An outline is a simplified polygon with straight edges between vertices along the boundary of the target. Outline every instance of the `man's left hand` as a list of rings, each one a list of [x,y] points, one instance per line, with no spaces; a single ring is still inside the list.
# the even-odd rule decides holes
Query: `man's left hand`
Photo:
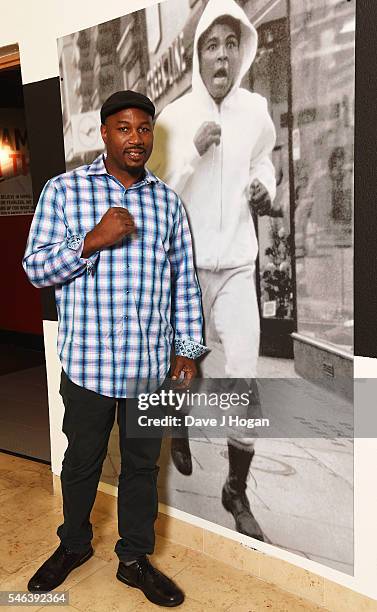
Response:
[[[271,199],[267,190],[261,182],[256,178],[250,185],[249,197],[249,201],[252,208],[253,212],[260,216],[269,215],[272,208],[272,204]]]
[[[178,380],[183,372],[184,376],[182,382],[178,386],[178,388],[184,388],[188,387],[192,379],[194,379],[197,375],[197,369],[196,365],[195,360],[182,356],[176,356],[174,364],[172,367],[172,380]]]

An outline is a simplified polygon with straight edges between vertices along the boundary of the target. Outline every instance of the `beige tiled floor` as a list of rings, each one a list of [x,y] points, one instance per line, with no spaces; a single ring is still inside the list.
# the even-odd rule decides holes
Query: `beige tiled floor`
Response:
[[[58,545],[56,529],[61,520],[61,499],[53,495],[52,477],[48,466],[0,453],[0,591],[13,590],[25,590],[29,578]],[[185,603],[179,608],[194,612],[205,611],[260,612],[264,610],[282,612],[311,612],[323,610],[303,600],[292,596],[252,576],[196,551],[171,542],[158,536],[155,553],[151,559],[157,567],[175,579],[187,595]],[[146,611],[159,609],[147,601],[141,592],[126,586],[115,579],[117,560],[113,550],[117,535],[117,524],[115,514],[108,514],[99,494],[92,516],[95,537],[93,543],[95,554],[87,563],[72,572],[60,590],[69,590],[69,606],[65,606],[64,610],[87,612]],[[28,606],[28,611],[41,610],[38,606]]]

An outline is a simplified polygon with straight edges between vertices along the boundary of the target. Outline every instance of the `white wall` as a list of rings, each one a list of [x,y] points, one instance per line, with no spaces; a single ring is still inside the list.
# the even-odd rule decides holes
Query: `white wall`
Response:
[[[59,75],[56,38],[117,17],[155,3],[155,0],[112,0],[88,2],[81,0],[64,0],[64,4],[57,0],[20,0],[8,4],[1,17],[0,46],[18,43],[20,48],[22,76],[24,84],[57,76]],[[377,520],[377,472],[376,467],[377,439],[355,439],[354,489],[355,493],[355,575],[351,577],[309,560],[304,559],[286,551],[255,541],[254,547],[314,572],[377,600]],[[52,468],[54,473],[59,474],[66,442],[61,430],[63,408],[58,391],[60,367],[56,352],[57,322],[44,322],[49,395],[52,456]],[[377,360],[357,357],[355,361],[355,378],[377,378]],[[215,525],[204,523],[209,528],[230,538],[230,531]],[[356,396],[355,411],[356,418],[368,408],[358,405]],[[201,519],[189,517],[193,523],[204,525]],[[241,535],[232,533],[232,537],[238,541],[244,539]],[[371,400],[370,409],[375,410]],[[341,511],[341,499],[338,505]]]

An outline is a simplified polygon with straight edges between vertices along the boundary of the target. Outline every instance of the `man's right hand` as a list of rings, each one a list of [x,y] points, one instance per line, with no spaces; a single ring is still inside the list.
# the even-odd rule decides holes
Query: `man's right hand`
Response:
[[[100,221],[86,236],[84,242],[84,247],[82,253],[82,258],[87,258],[95,252],[115,244],[120,241],[126,236],[134,232],[136,228],[132,216],[127,209],[120,207],[111,207],[106,212]]]
[[[217,147],[220,143],[221,139],[221,126],[214,122],[204,122],[200,127],[195,135],[194,139],[194,143],[197,150],[200,156],[203,156],[214,143]]]

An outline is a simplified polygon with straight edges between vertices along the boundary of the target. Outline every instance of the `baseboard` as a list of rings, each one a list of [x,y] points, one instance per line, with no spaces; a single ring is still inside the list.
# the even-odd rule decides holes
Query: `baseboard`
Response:
[[[260,579],[294,595],[305,599],[332,612],[343,612],[347,610],[367,612],[375,612],[377,608],[376,601],[314,573],[272,556],[253,549],[246,545],[175,517],[168,514],[168,508],[160,503],[160,511],[155,526],[156,533],[170,541],[200,552],[210,557],[225,563],[234,568],[242,570]],[[103,493],[100,500],[101,510],[115,517],[117,510],[116,487],[105,483],[100,483],[97,489]],[[53,475],[54,494],[61,495],[60,476]]]

